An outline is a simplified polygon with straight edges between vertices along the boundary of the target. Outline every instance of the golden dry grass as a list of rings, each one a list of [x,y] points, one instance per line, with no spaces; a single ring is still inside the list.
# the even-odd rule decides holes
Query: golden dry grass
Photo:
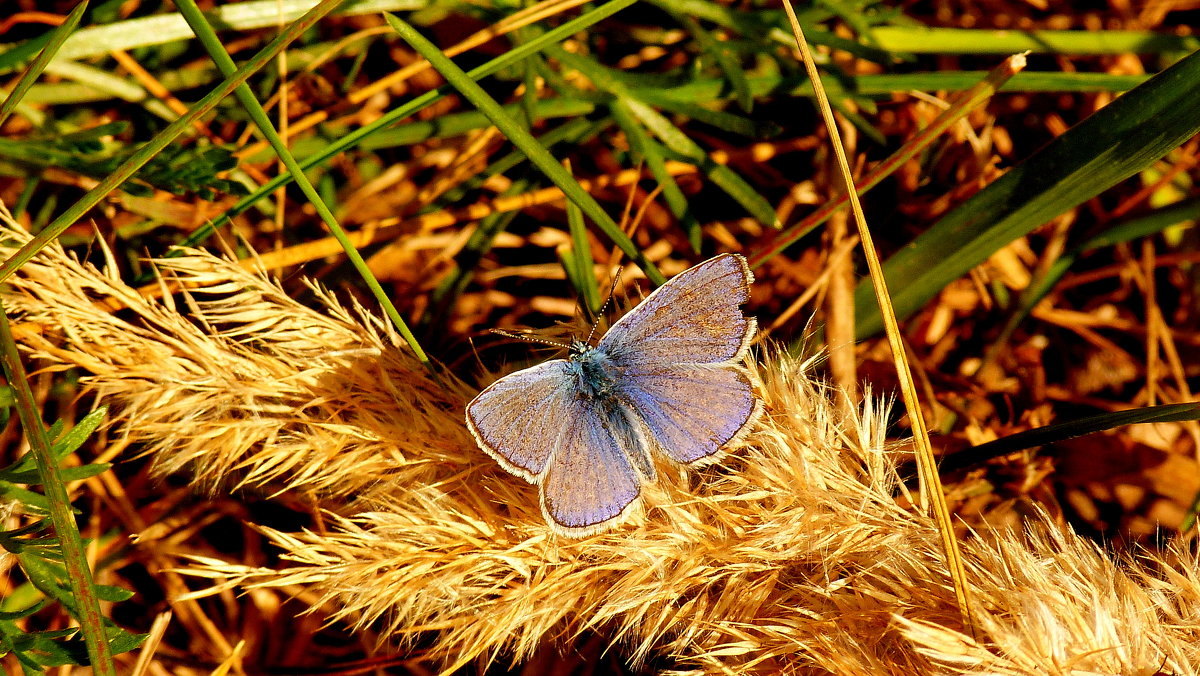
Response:
[[[686,673],[989,674],[1200,674],[1200,567],[1194,555],[1172,550],[1157,558],[1118,561],[1036,510],[1021,525],[969,533],[962,545],[982,636],[963,636],[931,519],[910,509],[895,467],[904,454],[885,442],[886,403],[868,393],[857,410],[845,412],[805,362],[766,348],[757,363],[767,410],[759,425],[723,463],[692,474],[668,473],[645,495],[645,509],[619,530],[576,541],[555,537],[539,514],[535,487],[503,472],[477,448],[462,424],[462,407],[474,390],[446,376],[435,379],[418,365],[379,319],[318,291],[319,311],[299,304],[262,276],[199,250],[157,262],[164,285],[187,289],[160,301],[146,298],[108,274],[52,246],[11,280],[5,303],[19,314],[25,348],[50,368],[82,367],[100,401],[112,407],[112,430],[150,453],[158,472],[184,472],[213,495],[252,485],[277,496],[304,496],[323,511],[315,528],[288,531],[254,523],[282,552],[280,565],[265,568],[207,555],[179,563],[212,585],[193,596],[256,588],[297,596],[324,619],[375,632],[385,648],[421,646],[434,665],[448,671],[473,661],[511,663],[593,631],[634,664],[652,660]],[[0,256],[9,254],[24,235],[10,229]],[[114,301],[127,308],[116,312],[97,301]]]

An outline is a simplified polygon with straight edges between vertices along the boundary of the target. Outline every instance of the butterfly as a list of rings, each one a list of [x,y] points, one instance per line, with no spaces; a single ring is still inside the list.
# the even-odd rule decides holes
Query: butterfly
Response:
[[[746,431],[762,410],[749,371],[741,364],[756,330],[756,319],[745,316],[739,306],[748,301],[753,276],[743,256],[723,253],[674,276],[611,326],[594,347],[586,341],[571,340],[568,358],[551,360],[500,378],[475,397],[466,408],[466,423],[479,446],[509,472],[539,486],[542,513],[553,532],[575,538],[604,530],[622,520],[640,496],[642,483],[656,479],[652,451],[661,453],[679,465],[698,465],[715,459],[720,449]]]

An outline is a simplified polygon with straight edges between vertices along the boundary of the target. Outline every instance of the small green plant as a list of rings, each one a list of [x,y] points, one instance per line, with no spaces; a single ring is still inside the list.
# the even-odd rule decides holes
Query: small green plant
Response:
[[[129,128],[128,122],[113,122],[65,134],[52,129],[44,133],[20,140],[0,139],[0,159],[34,172],[49,167],[56,167],[100,179],[112,173],[138,149],[114,139]],[[246,188],[237,182],[217,177],[220,173],[235,168],[236,160],[227,148],[205,144],[196,146],[170,147],[149,161],[128,181],[121,185],[121,189],[133,195],[150,196],[156,188],[176,194],[194,193],[202,199],[210,201],[216,198],[218,192],[238,196],[247,194]]]
[[[26,581],[0,600],[0,655],[13,654],[26,674],[40,674],[48,667],[91,664],[85,642],[78,627],[54,630],[31,630],[25,622],[55,603],[81,623],[81,606],[72,588],[60,538],[53,535],[49,517],[51,506],[46,496],[27,487],[43,482],[32,453],[28,453],[0,471],[0,510],[7,516],[24,515],[33,521],[12,529],[0,531],[0,544],[6,557],[12,556]],[[62,420],[57,422],[46,432],[52,441],[51,455],[58,464],[79,448],[104,419],[107,410],[102,407],[88,415],[69,431],[64,432]],[[146,636],[128,633],[106,618],[102,618],[104,634],[111,654],[129,651],[139,646]],[[78,481],[109,470],[109,463],[93,463],[59,469],[62,481]],[[95,597],[102,601],[117,602],[131,598],[132,592],[115,586],[95,585]]]

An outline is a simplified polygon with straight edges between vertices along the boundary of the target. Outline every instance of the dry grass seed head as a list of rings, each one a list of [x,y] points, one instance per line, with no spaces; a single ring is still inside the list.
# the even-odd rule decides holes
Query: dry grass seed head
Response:
[[[153,457],[156,468],[162,474],[186,470],[208,489],[241,485],[312,491],[320,495],[351,496],[380,481],[423,482],[448,449],[458,449],[465,433],[450,416],[468,393],[452,377],[436,384],[396,339],[388,326],[356,308],[347,309],[318,287],[313,288],[325,311],[320,313],[289,299],[277,285],[228,261],[197,252],[156,262],[164,281],[182,289],[179,302],[191,311],[184,316],[169,295],[163,302],[149,298],[53,245],[9,281],[13,288],[11,307],[47,334],[28,333],[24,343],[34,354],[62,367],[78,366],[91,373],[84,382],[104,401],[116,404],[114,424]],[[9,253],[24,240],[22,233],[10,231]],[[96,300],[120,303],[125,309],[115,314]]]
[[[331,619],[380,626],[384,637],[403,643],[418,635],[436,634],[434,652],[448,669],[478,658],[522,660],[547,641],[568,640],[592,628],[603,631],[636,662],[653,654],[674,656],[681,668],[710,673],[1062,673],[1097,670],[1113,673],[1198,672],[1196,640],[1200,615],[1194,557],[1147,566],[1118,567],[1077,536],[1052,525],[967,540],[965,547],[985,636],[977,644],[961,634],[931,520],[897,504],[896,454],[884,447],[885,406],[869,397],[861,412],[840,411],[805,363],[772,352],[763,356],[763,397],[768,411],[758,426],[722,464],[669,477],[646,489],[644,513],[621,530],[571,542],[554,536],[541,518],[534,487],[502,471],[476,448],[460,421],[468,389],[448,380],[435,384],[382,323],[359,309],[347,310],[318,290],[324,312],[301,307],[263,277],[200,251],[158,262],[164,278],[186,286],[187,318],[169,301],[148,300],[104,272],[51,247],[14,276],[8,303],[27,320],[56,330],[53,335],[25,334],[26,348],[60,368],[78,366],[91,372],[88,383],[115,412],[114,425],[148,450],[162,471],[188,471],[210,487],[253,483],[313,491],[331,516],[324,532],[286,533],[262,527],[289,563],[281,570],[253,569],[212,560],[198,561],[194,573],[257,588],[301,587]],[[114,297],[129,308],[116,315],[93,302]],[[6,247],[17,248],[23,235],[13,231]]]

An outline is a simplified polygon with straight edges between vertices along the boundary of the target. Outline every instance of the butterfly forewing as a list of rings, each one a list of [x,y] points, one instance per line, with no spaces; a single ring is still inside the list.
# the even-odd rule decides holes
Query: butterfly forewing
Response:
[[[499,461],[505,469],[532,482],[544,472],[556,441],[561,436],[563,422],[575,413],[575,392],[566,360],[556,359],[503,377],[481,392],[467,407],[467,423],[480,446]]]
[[[628,364],[722,363],[740,358],[754,332],[754,320],[745,316],[739,306],[749,300],[749,286],[754,278],[743,257],[735,254],[724,254],[708,260],[681,273],[653,292],[641,303],[614,324],[597,345],[597,349],[607,351],[613,358]]]

